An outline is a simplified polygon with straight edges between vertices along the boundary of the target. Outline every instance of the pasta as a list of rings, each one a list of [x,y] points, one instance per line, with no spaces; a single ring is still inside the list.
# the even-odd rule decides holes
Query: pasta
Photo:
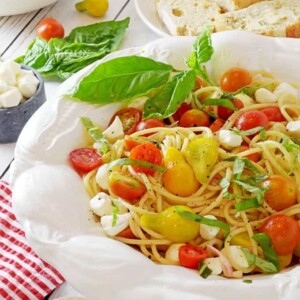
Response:
[[[243,107],[234,111],[230,108],[231,113],[216,130],[211,126],[180,127],[180,122],[173,115],[163,122],[167,125],[139,130],[109,142],[109,150],[102,157],[102,165],[85,174],[83,178],[85,188],[90,197],[102,204],[102,208],[93,210],[99,217],[105,232],[105,225],[103,221],[109,214],[110,220],[108,236],[138,249],[147,257],[156,263],[194,267],[184,262],[179,250],[185,245],[195,245],[189,251],[203,250],[200,269],[202,275],[205,269],[209,273],[236,279],[246,274],[261,273],[273,273],[293,265],[300,258],[300,200],[298,187],[300,183],[299,148],[298,144],[300,136],[299,124],[300,102],[292,85],[280,83],[264,71],[251,73],[252,82],[247,91],[231,92],[232,97],[227,98],[221,87],[203,85],[194,90],[185,102],[191,110],[195,109],[206,113],[210,120],[218,118],[220,112],[219,107],[225,105],[224,99],[233,102],[237,99],[242,102]],[[291,248],[284,251],[287,246],[278,245],[269,227],[270,216],[279,216],[290,217],[298,226],[291,242]],[[155,163],[146,156],[140,161],[148,161],[149,165],[135,165],[137,158],[131,156],[134,148],[146,144],[155,145],[162,157],[161,163]],[[261,112],[266,110],[267,124],[260,124],[259,119],[253,120],[256,125],[249,128],[237,128],[241,119],[246,113]],[[131,186],[145,189],[138,198],[123,199],[121,189],[129,191]],[[263,240],[266,236],[270,239],[275,250],[276,261],[269,258]],[[109,199],[111,205],[109,213],[102,211],[104,199]],[[127,217],[125,224],[117,223],[122,209]],[[276,118],[272,119],[268,113],[269,108],[275,109]],[[186,231],[176,225],[178,220],[186,225]],[[130,186],[117,185],[124,180],[128,180]],[[275,193],[286,196],[286,198],[277,200]],[[273,187],[270,178],[280,180]],[[128,141],[136,143],[131,150]],[[153,165],[159,166],[163,169],[152,169]],[[262,98],[259,94],[259,90],[266,94]],[[275,101],[269,102],[269,97],[274,96]],[[109,179],[113,172],[117,178]],[[142,170],[151,169],[150,174]],[[282,119],[277,121],[278,113]],[[114,160],[121,162],[113,165]],[[114,229],[123,229],[116,233]],[[176,237],[175,230],[180,231]],[[112,189],[113,183],[118,186]]]

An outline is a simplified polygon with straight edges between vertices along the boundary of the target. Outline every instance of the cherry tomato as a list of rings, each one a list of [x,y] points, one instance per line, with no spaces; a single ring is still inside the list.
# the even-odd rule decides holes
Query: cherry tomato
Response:
[[[300,227],[297,221],[293,217],[280,214],[276,214],[278,215],[273,215],[266,219],[262,225],[259,231],[266,233],[270,238],[275,251],[279,255],[287,255],[292,252],[297,245],[300,240]]]
[[[214,132],[215,132],[222,128],[225,122],[220,118],[217,118],[210,126],[211,131]]]
[[[204,86],[204,84],[203,80],[199,77],[197,76],[195,80],[195,89],[199,89]]]
[[[259,153],[252,153],[254,154],[250,154],[246,156],[245,157],[254,162],[257,162],[261,160],[261,154]],[[231,152],[234,153],[238,153],[246,151],[250,149],[250,147],[245,145],[243,145],[241,146],[236,148]]]
[[[211,182],[210,180],[209,185],[215,186],[219,186],[220,182],[223,177],[218,173],[211,179]]]
[[[217,110],[219,118],[220,118],[226,121],[234,112],[232,109],[220,106],[218,106]],[[236,99],[232,101],[232,104],[238,109],[242,109],[244,106],[243,102],[241,100],[237,99]]]
[[[72,165],[77,172],[81,173],[85,173],[99,167],[102,163],[102,161],[101,156],[97,153],[95,149],[89,148],[79,148],[70,152],[69,156],[69,160]]]
[[[135,239],[136,237],[133,233],[130,227],[128,225],[128,227],[124,229],[124,230],[117,234],[118,237],[121,237],[131,239]]]
[[[185,102],[184,101],[173,115],[173,117],[175,121],[179,121],[183,114],[187,111],[191,109],[192,109],[191,105],[190,105]]]
[[[269,121],[266,115],[260,111],[256,110],[251,110],[243,113],[236,119],[234,124],[237,129],[245,131],[259,126],[263,126],[266,130],[267,129],[269,125]]]
[[[269,121],[278,122],[282,122],[286,121],[285,117],[282,114],[279,108],[280,107],[268,107],[261,110],[267,117]]]
[[[114,119],[118,116],[121,122],[122,122],[124,133],[128,135],[133,133],[137,130],[137,126],[140,121],[141,121],[142,115],[142,111],[138,109],[134,108],[125,108],[115,113],[111,119],[109,124],[113,123]]]
[[[135,139],[131,138],[127,136],[125,136],[124,142],[124,146],[126,151],[130,151],[136,146],[140,144],[141,144],[141,142]]]
[[[187,111],[182,115],[182,116],[179,121],[179,126],[184,127],[193,127],[204,126],[209,127],[210,125],[210,119],[208,114],[198,109],[192,109]]]
[[[131,204],[135,204],[145,193],[146,189],[145,185],[133,177],[128,174],[114,171],[112,172],[111,172],[108,179],[109,187],[112,193],[121,198],[131,203]]]
[[[50,40],[52,38],[58,38],[56,37],[63,38],[64,36],[64,29],[62,25],[56,20],[53,18],[45,18],[38,24],[37,29],[37,33],[38,37],[42,38],[46,40]]]
[[[149,142],[138,145],[131,150],[129,156],[132,159],[144,161],[160,166],[162,163],[162,154],[159,148],[155,145],[152,143]],[[155,171],[151,169],[139,166],[132,166],[132,167],[135,171],[139,173],[143,173],[149,175],[154,175]]]
[[[251,84],[252,80],[252,75],[248,70],[236,67],[234,67],[225,72],[221,78],[220,86],[223,91],[230,92],[234,92],[242,88]]]
[[[158,119],[154,118],[150,118],[142,121],[137,125],[136,131],[139,131],[151,128],[161,127],[165,127],[165,126],[164,122]]]
[[[199,266],[200,261],[204,260],[208,255],[207,251],[201,247],[195,245],[189,244],[184,244],[186,245],[182,245],[179,249],[179,262],[181,266],[188,268],[194,269],[198,269],[198,264]]]
[[[262,187],[267,188],[267,190],[264,194],[264,200],[269,204],[272,209],[279,211],[285,209],[297,203],[297,189],[295,184],[290,178],[279,175],[272,175],[262,182]]]

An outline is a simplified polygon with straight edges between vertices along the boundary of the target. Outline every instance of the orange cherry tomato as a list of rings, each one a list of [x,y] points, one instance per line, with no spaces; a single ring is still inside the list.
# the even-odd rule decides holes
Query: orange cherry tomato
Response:
[[[165,125],[163,121],[155,118],[150,118],[142,121],[137,125],[137,127],[136,131],[139,131],[151,128],[161,127],[165,127]]]
[[[141,144],[141,142],[135,139],[131,138],[127,136],[125,136],[124,142],[124,146],[126,151],[130,151],[136,146]]]
[[[291,253],[300,241],[300,227],[297,221],[293,217],[281,214],[276,214],[278,215],[273,215],[266,219],[262,225],[260,231],[268,235],[271,240],[274,249],[278,255],[287,255]]]
[[[226,121],[234,112],[232,109],[220,106],[218,106],[217,110],[219,118],[220,118]],[[242,100],[236,99],[232,101],[232,104],[238,109],[242,109],[244,106],[243,102],[241,101]]]
[[[208,114],[198,109],[192,109],[187,111],[181,116],[181,117],[179,121],[179,126],[184,127],[193,127],[204,126],[209,127],[210,125],[210,119]]]
[[[78,148],[76,149],[75,149],[69,153],[69,160],[71,164],[78,173],[86,173],[94,169],[99,167],[102,163],[102,161],[101,156],[97,153],[95,149],[89,148]]]
[[[129,158],[137,160],[145,161],[159,166],[162,164],[163,159],[162,154],[160,150],[157,146],[152,143],[148,142],[135,146],[130,152],[129,157]],[[132,166],[133,169],[138,173],[143,173],[149,175],[154,175],[155,171],[151,169],[140,166]]]
[[[252,75],[248,70],[236,67],[234,67],[225,72],[221,78],[220,86],[223,91],[230,92],[234,92],[242,88],[251,84],[252,80]]]
[[[201,247],[191,244],[184,244],[186,245],[182,245],[179,249],[179,262],[181,266],[188,268],[194,269],[198,269],[198,264],[199,266],[200,261],[204,260],[208,255],[207,251]]]
[[[112,193],[121,198],[131,203],[132,204],[134,204],[139,201],[140,198],[145,194],[146,190],[146,189],[145,185],[133,177],[126,173],[113,171],[114,172],[111,172],[108,179],[109,187]]]
[[[195,80],[195,89],[199,89],[204,86],[204,83],[202,79],[198,76],[197,76]]]
[[[118,237],[121,237],[131,239],[136,239],[136,237],[133,233],[130,227],[128,225],[128,227],[124,229],[124,230],[117,234]]]
[[[279,211],[285,209],[297,203],[297,188],[294,182],[289,178],[284,176],[278,175],[272,175],[262,182],[262,186],[268,190],[264,194],[264,200],[269,204],[272,209]]]
[[[173,115],[173,117],[175,121],[179,121],[183,114],[187,111],[192,109],[191,105],[186,103],[187,102],[183,102],[177,110]]]
[[[37,33],[38,37],[42,38],[46,40],[50,40],[52,38],[63,38],[64,36],[64,29],[62,25],[56,19],[52,18],[45,18],[38,24],[37,29]]]
[[[244,131],[255,128],[255,127],[262,126],[266,129],[269,127],[269,121],[267,117],[263,112],[256,110],[251,110],[243,113],[236,119],[234,124],[237,129],[240,130]]]
[[[285,117],[282,114],[279,107],[268,107],[261,110],[267,117],[269,121],[278,122],[282,122],[286,121]]]
[[[259,153],[252,153],[254,154],[250,154],[246,156],[245,157],[254,162],[257,162],[261,160],[261,154]],[[231,152],[234,153],[238,153],[246,151],[250,149],[250,147],[245,145],[243,145],[241,146],[236,148]]]
[[[225,122],[221,118],[217,118],[210,126],[210,128],[212,132],[216,132],[222,128]]]
[[[115,113],[111,119],[109,124],[112,124],[116,117],[119,117],[120,121],[122,122],[124,133],[128,135],[133,133],[137,130],[137,126],[140,121],[141,121],[142,115],[142,111],[138,109],[134,108],[125,108]]]

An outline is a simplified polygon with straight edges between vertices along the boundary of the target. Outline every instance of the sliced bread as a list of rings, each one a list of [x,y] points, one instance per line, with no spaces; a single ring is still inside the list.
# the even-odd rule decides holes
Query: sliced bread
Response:
[[[278,37],[293,37],[300,38],[300,1],[296,0],[274,0],[272,1],[263,1],[252,5],[246,8],[239,10],[216,16],[214,24],[216,31],[232,30],[241,29],[239,30],[251,31],[259,34]]]

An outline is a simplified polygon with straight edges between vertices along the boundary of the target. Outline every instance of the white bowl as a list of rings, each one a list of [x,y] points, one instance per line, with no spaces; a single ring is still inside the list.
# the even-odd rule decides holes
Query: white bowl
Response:
[[[0,0],[0,16],[7,16],[26,13],[35,10],[42,8],[51,4],[55,2],[57,2],[57,0]]]

